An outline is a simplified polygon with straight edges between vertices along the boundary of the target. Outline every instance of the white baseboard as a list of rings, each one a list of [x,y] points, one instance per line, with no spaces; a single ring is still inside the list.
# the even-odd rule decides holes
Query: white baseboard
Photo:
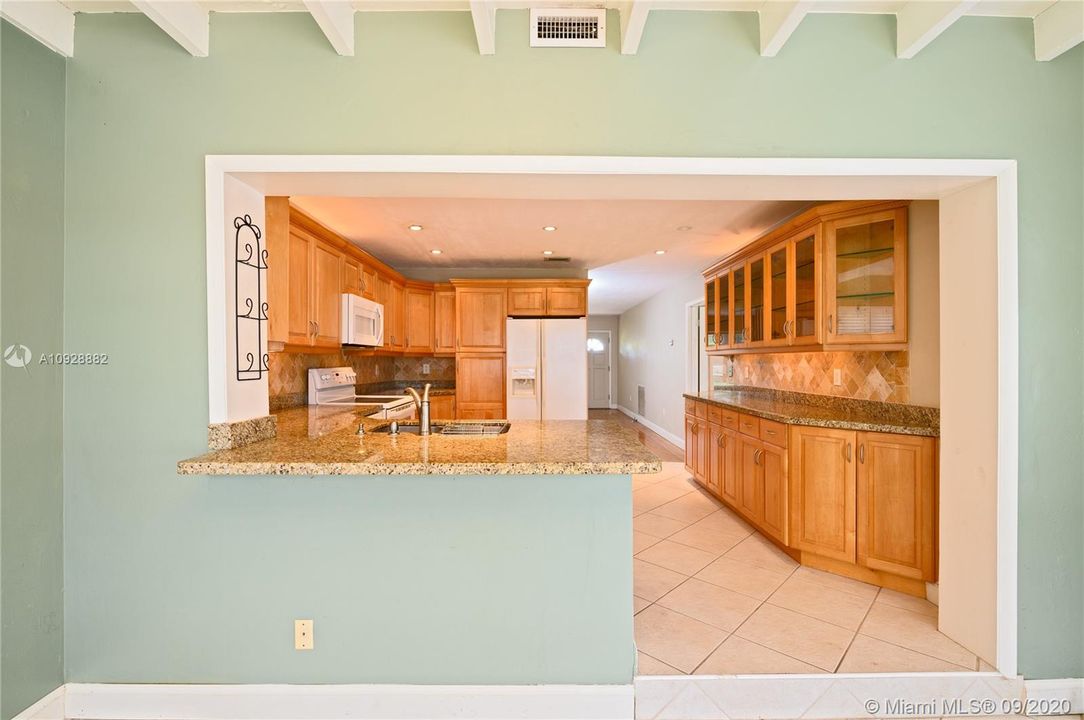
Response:
[[[623,406],[620,405],[615,408],[666,439],[680,448],[684,449],[684,438],[673,434],[652,422]]]
[[[1084,678],[1069,678],[1062,679],[1025,680],[1026,695],[1029,700],[1050,700],[1059,701],[1066,698],[1070,703],[1069,714],[1084,714]],[[1042,712],[1037,707],[1036,712]]]
[[[634,712],[633,685],[438,686],[432,685],[187,685],[87,684],[67,684],[66,717],[73,720],[108,718],[112,720],[333,720],[352,718],[368,720],[434,720],[458,718],[477,720],[632,720]]]
[[[65,708],[66,686],[62,685],[51,692],[18,714],[14,716],[13,720],[65,720]]]

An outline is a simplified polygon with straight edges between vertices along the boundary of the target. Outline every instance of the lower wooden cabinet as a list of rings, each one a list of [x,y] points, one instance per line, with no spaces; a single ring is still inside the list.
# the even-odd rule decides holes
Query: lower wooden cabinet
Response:
[[[740,435],[738,441],[738,504],[736,510],[752,522],[757,525],[763,514],[763,506],[762,477],[760,472],[759,457],[761,446],[759,441]]]
[[[738,451],[739,447],[738,433],[724,427],[720,433],[721,451],[717,458],[719,463],[716,469],[718,480],[719,496],[723,501],[735,506],[739,503]]]
[[[691,415],[686,415],[685,435],[686,439],[685,450],[685,459],[686,467],[698,482],[704,486],[708,486],[709,469],[709,448],[710,436],[709,423],[702,418]]]
[[[455,404],[455,395],[435,395],[430,397],[430,418],[433,420],[447,420],[456,418]]]
[[[791,514],[791,546],[801,550],[847,562],[855,562],[856,530],[856,506],[855,469],[853,459],[854,431],[792,426],[790,433],[790,482],[793,507]]]
[[[505,355],[501,353],[459,353],[456,359],[456,407],[457,417],[464,419],[500,419],[505,417]]]
[[[761,519],[761,527],[765,533],[786,545],[788,538],[788,496],[787,469],[788,461],[786,451],[765,442],[761,447],[760,464],[761,479],[760,484],[763,497],[763,513]]]

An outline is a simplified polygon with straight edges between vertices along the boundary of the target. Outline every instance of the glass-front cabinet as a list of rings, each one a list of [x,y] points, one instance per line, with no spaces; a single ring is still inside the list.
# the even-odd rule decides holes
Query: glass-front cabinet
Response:
[[[730,348],[731,310],[731,304],[730,273],[725,271],[716,278],[718,312],[716,324],[716,347],[721,348]]]
[[[706,348],[710,350],[717,347],[717,336],[718,306],[717,297],[718,287],[717,278],[711,278],[705,282],[705,308],[704,331],[704,341]]]
[[[732,281],[732,306],[731,319],[733,340],[732,347],[737,348],[748,347],[746,307],[746,266],[740,265],[731,269]]]
[[[789,343],[790,339],[789,333],[791,316],[790,301],[790,264],[788,260],[789,244],[785,242],[770,249],[767,253],[767,282],[768,316],[767,343],[771,345],[784,345]]]
[[[749,295],[748,308],[749,346],[764,345],[766,320],[765,303],[765,287],[766,283],[765,260],[762,256],[754,259],[748,263],[748,289]]]
[[[902,208],[830,221],[826,225],[826,343],[878,343],[906,341],[907,267],[906,245],[907,235],[907,209]]]
[[[819,318],[821,279],[819,258],[821,254],[820,232],[818,227],[799,234],[788,242],[792,264],[791,277],[793,277],[793,308],[789,329],[790,343],[803,345],[821,342],[820,322]]]

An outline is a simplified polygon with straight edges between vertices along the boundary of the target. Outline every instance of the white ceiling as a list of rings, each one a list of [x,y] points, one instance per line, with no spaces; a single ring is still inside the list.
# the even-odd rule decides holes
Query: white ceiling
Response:
[[[545,199],[292,196],[291,202],[388,264],[398,268],[493,268],[493,275],[499,277],[501,268],[550,268],[557,264],[544,262],[543,250],[552,250],[554,257],[571,257],[570,266],[587,271],[593,282],[589,296],[591,313],[613,314],[622,312],[703,268],[808,205],[799,201],[746,201],[594,199],[590,200]],[[410,224],[422,224],[423,231],[410,231]],[[547,225],[557,226],[556,232],[542,230]],[[432,255],[431,249],[441,249],[441,255]]]

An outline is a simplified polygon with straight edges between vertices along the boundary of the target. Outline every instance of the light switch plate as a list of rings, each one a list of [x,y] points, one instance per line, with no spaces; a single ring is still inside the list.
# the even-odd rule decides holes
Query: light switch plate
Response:
[[[313,620],[309,619],[299,619],[295,621],[295,650],[314,650]]]
[[[422,375],[426,375],[430,374],[430,364],[428,363],[423,363],[422,366]]]

